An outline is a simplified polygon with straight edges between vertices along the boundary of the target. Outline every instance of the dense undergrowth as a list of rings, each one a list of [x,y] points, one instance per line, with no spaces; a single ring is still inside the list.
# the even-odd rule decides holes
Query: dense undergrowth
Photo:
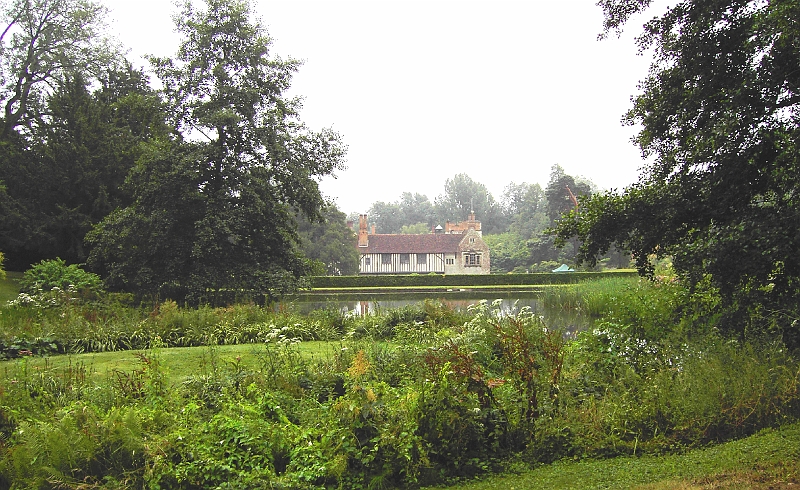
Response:
[[[598,318],[594,329],[571,336],[545,326],[540,316],[526,309],[505,315],[486,302],[462,314],[433,301],[361,318],[323,309],[306,317],[245,305],[222,308],[183,309],[171,302],[143,310],[99,301],[57,301],[50,305],[19,304],[0,311],[6,343],[18,342],[5,352],[18,358],[4,363],[0,391],[0,488],[390,488],[445,483],[513,466],[542,464],[562,459],[669,453],[736,438],[796,419],[800,413],[800,365],[781,343],[765,338],[746,340],[723,338],[713,328],[691,329],[675,312],[683,291],[679,285],[621,280],[587,286],[570,300],[565,296],[544,298],[544,303],[582,309]],[[159,352],[166,346],[207,345],[213,359],[217,343],[252,342],[261,344],[257,369],[235,361],[199,365],[197,374],[178,386],[170,385]],[[72,352],[143,347],[139,368],[96,380],[80,362],[65,368],[32,369],[28,360],[36,348]],[[303,339],[335,340],[340,347],[329,356],[304,358],[297,347]]]

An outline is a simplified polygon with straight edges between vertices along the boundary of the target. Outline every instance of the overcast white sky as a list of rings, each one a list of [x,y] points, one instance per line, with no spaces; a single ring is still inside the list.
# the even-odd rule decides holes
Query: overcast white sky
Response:
[[[408,0],[252,0],[252,5],[274,41],[273,53],[306,61],[294,79],[291,93],[305,98],[301,119],[314,130],[329,126],[340,133],[348,146],[347,169],[322,181],[322,190],[346,213],[365,212],[374,201],[396,202],[403,191],[425,194],[432,200],[444,192],[445,180],[463,172],[487,187],[497,200],[511,181],[547,184],[551,165],[560,164],[568,174],[587,177],[602,188],[622,188],[636,181],[642,163],[638,149],[629,141],[635,130],[619,123],[647,70],[650,59],[637,55],[632,28],[621,37],[597,41],[603,17],[594,0],[432,0],[420,1]],[[103,0],[110,10],[111,27],[134,61],[144,54],[172,55],[179,41],[173,30],[174,5],[168,0]]]

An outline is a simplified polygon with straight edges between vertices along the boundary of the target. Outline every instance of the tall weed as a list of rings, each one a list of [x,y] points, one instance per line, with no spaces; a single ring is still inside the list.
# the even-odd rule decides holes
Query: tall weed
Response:
[[[759,429],[795,419],[800,416],[800,398],[798,391],[800,364],[779,344],[747,344],[712,336],[679,344],[652,342],[629,336],[627,329],[617,329],[610,323],[603,327],[581,334],[569,351],[562,389],[563,409],[547,431],[565,433],[559,428],[568,427],[568,443],[564,445],[564,455],[581,455],[604,456],[641,452],[658,453],[674,451],[686,447],[727,440],[749,434]]]

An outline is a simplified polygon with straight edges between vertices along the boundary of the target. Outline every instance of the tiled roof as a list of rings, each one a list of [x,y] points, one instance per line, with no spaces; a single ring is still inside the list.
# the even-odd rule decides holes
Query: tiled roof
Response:
[[[458,245],[465,236],[461,234],[425,234],[421,235],[405,234],[377,234],[368,236],[368,247],[357,247],[361,253],[456,253],[458,250]]]

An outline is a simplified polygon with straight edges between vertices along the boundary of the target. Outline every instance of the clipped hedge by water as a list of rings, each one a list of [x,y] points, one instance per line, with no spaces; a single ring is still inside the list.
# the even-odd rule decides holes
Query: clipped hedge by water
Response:
[[[600,279],[612,277],[631,277],[636,275],[635,271],[625,270],[621,271],[551,273],[509,274],[485,275],[443,275],[439,274],[421,275],[372,275],[350,276],[317,276],[309,278],[312,288],[370,288],[393,287],[440,287],[463,286],[494,286],[523,285],[528,286],[558,284],[571,284],[593,279]]]

